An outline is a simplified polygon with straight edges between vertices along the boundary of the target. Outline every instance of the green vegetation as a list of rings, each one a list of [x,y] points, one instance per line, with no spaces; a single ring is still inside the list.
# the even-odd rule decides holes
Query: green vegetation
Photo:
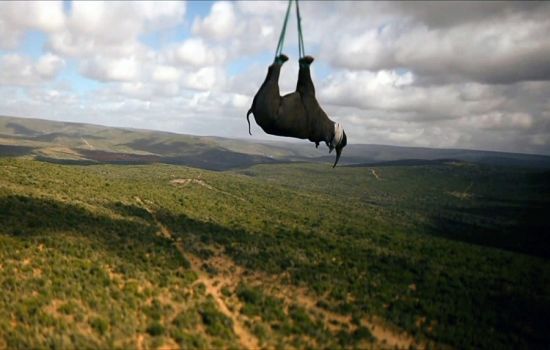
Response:
[[[232,320],[219,311],[218,310],[213,300],[210,297],[206,302],[200,305],[199,310],[203,323],[206,325],[207,331],[210,335],[216,336],[227,339],[231,339],[233,337],[233,333],[232,329],[233,325]]]
[[[114,165],[68,166],[7,157],[0,160],[0,343],[12,348],[142,348],[176,344],[183,348],[240,347],[233,321],[219,309],[204,285],[196,282],[197,273],[175,244],[180,239],[185,250],[204,260],[223,253],[251,273],[279,277],[281,289],[288,285],[309,290],[319,309],[351,318],[350,324],[331,330],[323,316],[297,300],[291,303],[259,284],[241,283],[220,293],[229,302],[237,302],[250,332],[266,347],[359,347],[375,341],[376,333],[364,324],[376,317],[381,325],[405,331],[421,343],[460,348],[544,348],[550,341],[546,328],[550,305],[550,252],[544,236],[550,229],[544,214],[550,203],[550,175],[544,170],[482,166],[467,163],[330,169],[324,164],[261,165],[232,172],[215,172],[169,165],[120,166]],[[173,239],[164,238],[160,225],[170,229]],[[215,279],[217,270],[208,264],[208,270]]]
[[[237,293],[238,298],[242,301],[244,305],[242,311],[245,315],[252,316],[261,316],[262,319],[269,322],[283,321],[287,319],[283,309],[284,305],[280,300],[263,294],[259,288],[253,288],[242,284],[238,286]]]

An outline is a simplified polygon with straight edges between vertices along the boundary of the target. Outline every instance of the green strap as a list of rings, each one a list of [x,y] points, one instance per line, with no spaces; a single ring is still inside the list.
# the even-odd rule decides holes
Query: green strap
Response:
[[[299,54],[299,58],[301,58],[305,56],[305,50],[303,40],[302,30],[301,23],[301,19],[298,0],[296,0],[296,8],[297,20],[298,34]]]
[[[282,53],[288,20],[291,6],[293,0],[289,0],[288,5],[279,39],[275,54],[275,60],[277,60],[277,57]],[[300,13],[298,0],[295,0],[296,6],[297,23],[298,31],[298,38],[299,58],[305,57],[305,51],[302,30]]]
[[[275,60],[282,52],[282,51],[284,44],[284,40],[289,16],[291,4],[292,4],[292,0],[289,0],[289,1],[284,21],[282,29],[280,35],[275,55]]]

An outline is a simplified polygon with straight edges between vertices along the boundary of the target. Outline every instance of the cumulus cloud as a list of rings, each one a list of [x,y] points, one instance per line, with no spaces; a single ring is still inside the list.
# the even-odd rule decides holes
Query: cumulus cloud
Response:
[[[203,90],[208,91],[216,89],[221,89],[225,82],[225,74],[222,69],[215,67],[212,66],[208,67],[203,67],[196,71],[190,72],[184,75],[184,82],[185,86],[192,89]]]
[[[320,84],[318,91],[318,98],[325,107],[328,113],[350,129],[348,137],[364,143],[384,143],[419,146],[440,147],[477,148],[496,150],[548,153],[545,141],[550,131],[550,104],[544,96],[550,93],[550,82],[527,82],[508,85],[494,85],[474,82],[424,86],[415,84],[415,76],[410,77],[407,73],[399,74],[393,71],[359,72],[346,71],[333,74]]]
[[[113,59],[109,59],[100,56],[93,59],[84,61],[80,70],[83,75],[95,80],[104,81],[131,81],[137,79],[139,72],[139,64],[134,57]]]
[[[172,27],[182,22],[186,11],[185,2],[153,2],[149,1],[127,2],[94,2],[78,1],[72,3],[72,11],[68,14],[64,30],[53,32],[47,46],[53,51],[60,54],[75,57],[85,57],[91,55],[122,55],[137,54],[147,49],[138,40],[140,35],[148,32]]]
[[[5,85],[26,86],[38,84],[51,80],[58,74],[65,64],[64,60],[57,56],[51,53],[47,53],[34,60],[25,56],[17,54],[7,54],[0,57],[0,84]]]
[[[43,78],[48,79],[55,77],[60,70],[64,67],[65,61],[61,58],[51,53],[47,53],[40,57],[35,65],[35,69],[38,74]]]
[[[154,70],[152,74],[152,79],[156,82],[167,83],[176,82],[180,79],[181,75],[181,71],[174,67],[170,66],[162,65],[158,65]]]
[[[169,59],[173,60],[178,63],[185,65],[190,65],[198,67],[216,64],[222,64],[226,57],[225,50],[220,47],[212,47],[208,45],[200,38],[191,38],[186,40],[171,52],[169,50],[168,55]]]
[[[286,3],[281,1],[242,1],[236,2],[218,1],[213,4],[208,15],[203,18],[199,17],[194,19],[192,29],[193,34],[206,40],[225,46],[228,59],[237,59],[245,55],[256,54],[264,50],[275,50],[276,44],[286,8]],[[295,39],[289,36],[288,41],[292,43]]]
[[[342,71],[327,78],[321,86],[319,97],[329,103],[351,106],[367,110],[374,109],[388,111],[410,112],[422,113],[422,119],[445,119],[466,114],[480,108],[478,101],[474,95],[468,102],[463,96],[472,95],[484,88],[474,84],[421,87],[414,85],[414,76],[409,72],[400,75],[394,71],[380,71],[376,72],[364,71],[357,72],[347,71]]]
[[[384,12],[394,13],[403,18],[411,18],[423,23],[431,27],[449,27],[461,24],[496,19],[511,13],[527,13],[536,14],[547,5],[542,2],[525,1],[521,2],[501,1],[455,1],[447,3],[427,1],[418,1],[414,3],[415,4],[405,1],[399,2],[388,2],[384,4],[381,10]]]
[[[374,70],[404,68],[412,70],[418,75],[432,77],[438,81],[471,80],[487,83],[499,84],[530,80],[550,80],[550,62],[546,59],[550,54],[550,41],[547,34],[550,30],[550,8],[549,4],[525,5],[458,3],[431,5],[415,2],[415,5],[399,3],[383,10],[387,13],[393,9],[395,13],[385,24],[377,27],[366,27],[361,31],[349,30],[337,40],[330,40],[322,43],[322,53],[336,66],[351,69],[361,69]],[[459,14],[465,12],[473,14],[469,16],[457,16],[456,6]],[[449,18],[447,23],[441,18]],[[411,7],[416,10],[407,12]],[[511,11],[515,8],[522,9],[517,11]],[[503,6],[497,11],[497,5]],[[476,12],[478,8],[485,11]]]
[[[231,2],[221,1],[213,4],[209,15],[202,19],[199,18],[195,19],[193,26],[193,31],[195,34],[202,35],[219,40],[227,39],[228,37],[232,36],[234,32],[239,30],[236,15],[234,11],[234,6]]]
[[[147,33],[171,28],[183,22],[186,9],[185,2],[162,2],[140,1],[138,2],[71,2],[71,9],[66,15],[64,26],[50,33],[45,47],[60,56],[78,60],[79,72],[84,76],[102,82],[122,82],[147,83],[143,80],[151,77],[153,68],[158,62],[159,54],[140,41],[140,37]],[[166,73],[156,72],[155,78],[166,78]]]
[[[495,111],[484,114],[469,116],[465,116],[459,120],[460,123],[470,127],[474,127],[488,129],[506,129],[513,128],[530,129],[533,125],[533,117],[526,113],[508,113],[500,111]]]
[[[65,17],[62,2],[58,1],[45,2],[41,1],[2,1],[0,4],[0,48],[7,49],[13,49],[18,45],[24,33],[28,29],[40,30],[47,32],[52,32],[61,29],[65,23]]]

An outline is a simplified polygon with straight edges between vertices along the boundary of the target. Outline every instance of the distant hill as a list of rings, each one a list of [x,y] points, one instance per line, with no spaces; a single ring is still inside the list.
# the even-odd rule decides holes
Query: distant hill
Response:
[[[239,142],[231,147],[231,140],[220,141],[214,138],[184,135],[165,132],[117,128],[86,124],[50,121],[36,119],[0,117],[0,155],[30,156],[39,160],[57,163],[82,164],[104,163],[121,164],[140,164],[155,163],[178,164],[213,170],[223,170],[249,166],[255,164],[272,163],[281,161],[270,155],[270,147]],[[275,154],[283,157],[288,155],[273,148]]]
[[[372,166],[373,163],[390,162],[404,160],[453,160],[471,162],[492,165],[519,166],[526,167],[550,167],[550,156],[528,154],[460,149],[443,149],[412,147],[402,147],[381,145],[363,144],[358,145],[352,145],[346,149],[347,153],[347,163],[354,163],[354,166]]]
[[[157,131],[110,127],[88,124],[52,121],[37,119],[9,117],[0,117],[0,155],[30,156],[43,161],[59,163],[84,164],[102,163],[131,164],[161,163],[186,165],[212,170],[224,170],[247,167],[256,164],[265,164],[283,162],[321,162],[332,163],[335,155],[328,155],[326,147],[315,148],[312,143],[305,141],[300,143],[265,141],[255,141],[217,137],[196,136]],[[345,149],[340,164],[352,166],[370,166],[387,162],[397,162],[403,165],[413,165],[428,161],[452,160],[494,165],[550,168],[550,156],[460,149],[440,149],[351,143]]]

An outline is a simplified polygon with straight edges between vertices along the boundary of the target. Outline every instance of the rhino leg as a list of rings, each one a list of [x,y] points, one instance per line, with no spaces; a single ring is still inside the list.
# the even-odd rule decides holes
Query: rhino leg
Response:
[[[315,88],[311,76],[310,69],[310,65],[314,60],[314,58],[310,56],[305,56],[299,60],[299,65],[300,65],[296,90],[303,96],[306,95],[310,95],[315,96]]]
[[[273,63],[269,67],[265,80],[254,98],[252,106],[247,114],[247,119],[249,122],[249,115],[253,114],[257,124],[267,133],[272,133],[277,124],[278,110],[281,100],[278,82],[282,65],[289,59],[285,54],[281,54],[280,56],[276,57]],[[251,135],[250,128],[250,122],[249,125],[249,132]]]

